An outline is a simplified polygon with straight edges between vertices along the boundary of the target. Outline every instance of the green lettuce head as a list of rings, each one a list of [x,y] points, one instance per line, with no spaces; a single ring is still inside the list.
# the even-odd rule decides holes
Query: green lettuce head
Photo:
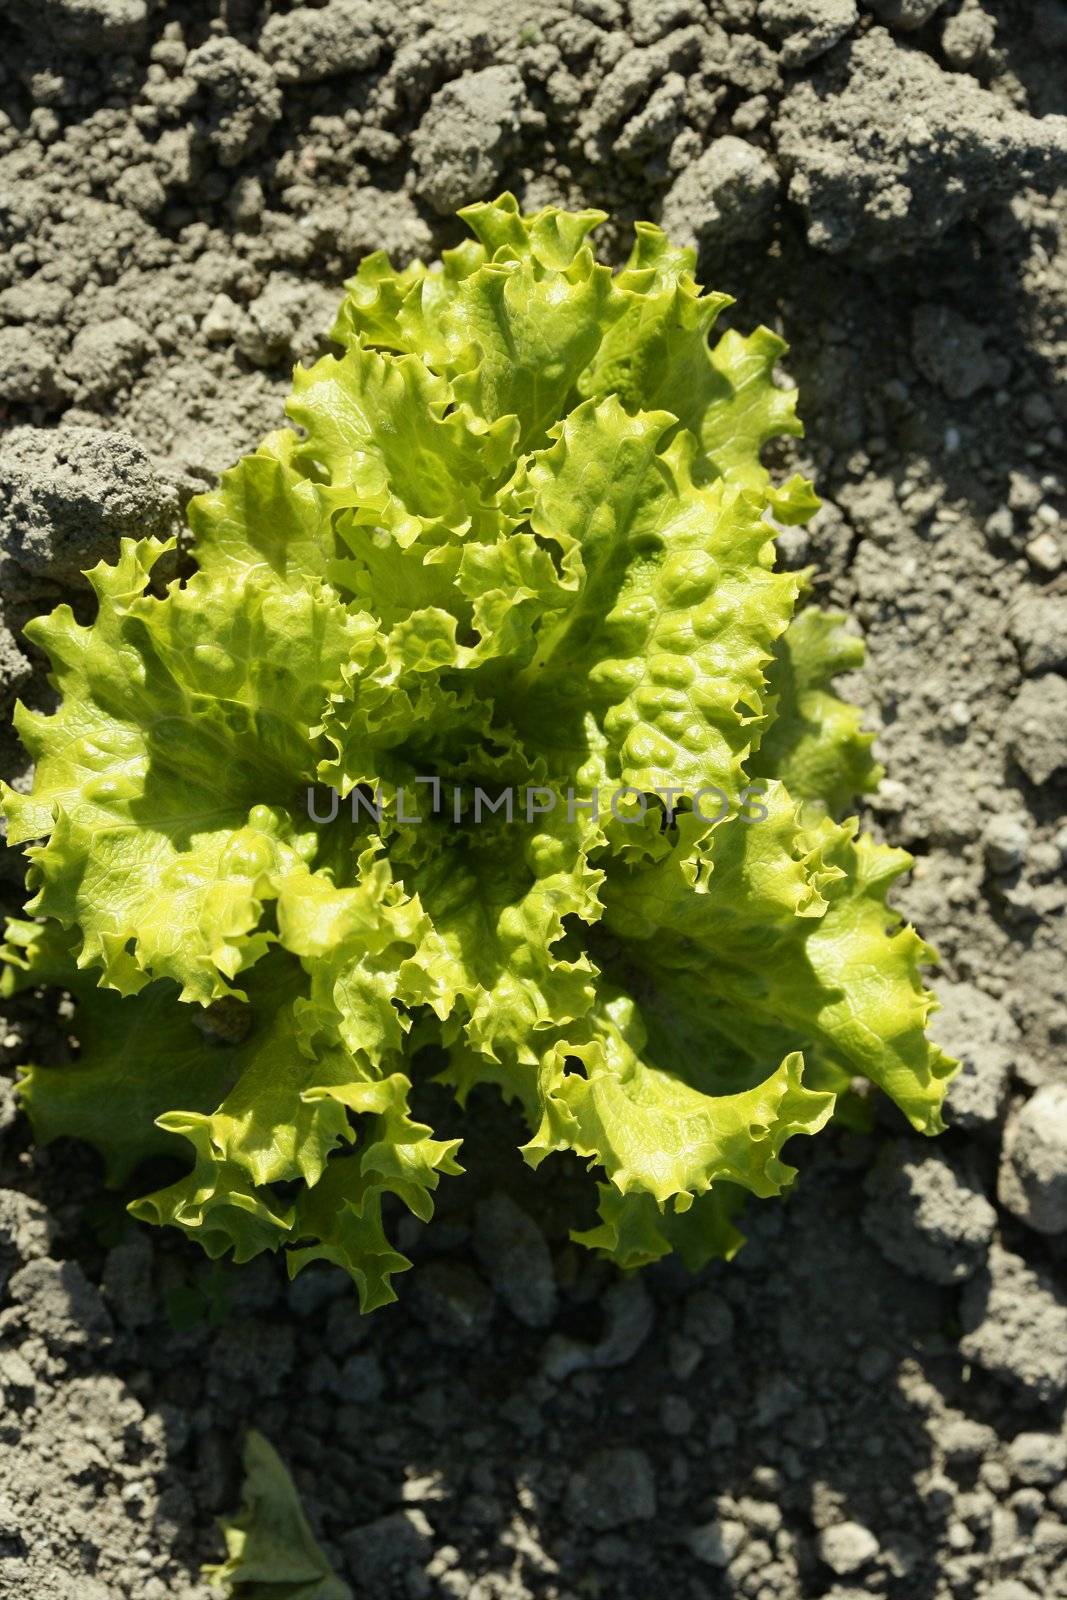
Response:
[[[791,1135],[818,1131],[856,1075],[881,1086],[918,1130],[936,1133],[950,1061],[927,1041],[920,964],[933,954],[885,903],[908,859],[834,818],[878,777],[857,712],[833,696],[830,680],[862,654],[837,617],[798,608],[806,578],[774,569],[774,523],[804,521],[819,503],[802,478],[773,487],[759,453],[773,435],[799,432],[793,396],[771,377],[783,343],[767,329],[708,338],[726,296],[701,293],[692,256],[645,223],[621,272],[598,264],[588,241],[600,212],[522,214],[509,195],[461,213],[475,236],[430,268],[368,256],[351,282],[333,333],[344,353],[295,372],[291,422],[190,506],[195,573],[164,585],[152,577],[168,543],[124,540],[116,564],[91,571],[99,613],[83,627],[64,605],[29,631],[50,657],[60,705],[51,716],[19,709],[17,727],[38,765],[31,795],[5,794],[11,840],[29,844],[32,921],[9,926],[7,985],[59,983],[77,998],[78,1061],[28,1070],[21,1093],[40,1139],[71,1133],[96,1144],[115,1184],[156,1154],[186,1159],[187,1175],[132,1205],[136,1216],[182,1228],[214,1255],[285,1248],[291,1272],[325,1258],[350,1271],[368,1308],[395,1297],[389,1278],[408,1264],[382,1230],[387,1194],[426,1221],[441,1174],[458,1173],[457,1145],[412,1116],[412,1084],[432,1075],[464,1102],[474,1085],[492,1084],[525,1115],[529,1164],[569,1151],[599,1172],[599,1223],[575,1236],[630,1267],[677,1248],[690,1265],[736,1250],[739,1197],[777,1195],[795,1176],[781,1152]]]

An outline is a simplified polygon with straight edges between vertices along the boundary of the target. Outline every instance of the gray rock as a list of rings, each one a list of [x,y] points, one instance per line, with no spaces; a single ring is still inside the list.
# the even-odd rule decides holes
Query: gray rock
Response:
[[[646,1453],[638,1448],[620,1447],[595,1451],[584,1467],[571,1474],[565,1502],[566,1513],[572,1521],[580,1526],[599,1532],[651,1519],[656,1515],[657,1499],[653,1468]]]
[[[498,1191],[477,1206],[474,1241],[480,1263],[497,1293],[514,1316],[527,1327],[541,1328],[550,1324],[555,1314],[557,1295],[551,1255],[543,1233],[529,1215],[504,1192]]]
[[[887,1260],[909,1272],[940,1285],[959,1282],[972,1275],[981,1264],[995,1229],[996,1214],[972,1173],[942,1148],[926,1149],[905,1138],[886,1143],[864,1184],[868,1200],[863,1213],[863,1227]]]
[[[355,1579],[364,1586],[367,1593],[391,1592],[391,1582],[413,1572],[421,1575],[433,1552],[433,1530],[424,1513],[416,1507],[390,1514],[353,1530],[340,1540]]]
[[[18,1108],[13,1083],[5,1076],[0,1075],[0,1154],[2,1154],[5,1137],[15,1122]],[[14,649],[14,642],[4,626],[0,622],[0,684],[2,684],[15,665],[8,656],[7,642]],[[9,701],[0,696],[0,708],[8,709]],[[29,665],[19,651],[19,655],[27,670]],[[13,692],[17,692],[18,682],[16,682]]]
[[[946,0],[863,0],[866,9],[874,13],[882,21],[892,26],[906,31],[918,29],[928,21],[946,4]]]
[[[1062,595],[1025,593],[1013,606],[1009,614],[1009,634],[1017,648],[1024,673],[1037,674],[1067,668],[1067,597]]]
[[[726,1568],[741,1550],[747,1539],[747,1530],[742,1522],[731,1518],[715,1518],[690,1530],[685,1541],[690,1553],[698,1560],[716,1568]]]
[[[660,224],[675,244],[693,245],[715,259],[734,244],[761,239],[769,229],[779,189],[778,172],[759,149],[729,134],[711,142],[694,162],[679,175],[664,199]]]
[[[113,193],[115,199],[146,217],[156,216],[164,208],[167,198],[167,193],[152,165],[146,162],[137,164],[124,170],[114,184]]]
[[[346,1358],[339,1372],[337,1393],[344,1402],[356,1404],[367,1404],[378,1400],[384,1392],[384,1377],[378,1356],[370,1351],[353,1353]]]
[[[948,306],[925,303],[916,308],[912,320],[912,355],[918,370],[950,399],[965,399],[993,383],[994,370],[985,349],[985,331]]]
[[[78,584],[81,571],[104,559],[115,560],[120,537],[167,536],[178,512],[175,488],[158,475],[149,457],[129,435],[86,428],[38,429],[25,427],[13,429],[0,444],[0,587],[6,592],[26,586],[26,579],[44,579],[61,584]]]
[[[0,402],[24,405],[41,405],[47,408],[56,408],[70,399],[71,389],[52,352],[34,329],[18,325],[0,328]]]
[[[1007,1093],[1012,1066],[1018,1049],[1018,1027],[1002,1003],[970,983],[952,983],[941,979],[935,988],[941,1008],[933,1014],[928,1025],[932,1039],[960,1062],[960,1069],[950,1081],[946,1101],[946,1113],[949,1123],[970,1132],[997,1128]]]
[[[701,0],[629,0],[630,35],[637,44],[646,45],[659,40],[671,30],[689,24],[702,22],[706,19],[708,7]]]
[[[52,1225],[46,1209],[36,1201],[16,1190],[0,1189],[0,1295],[12,1274],[22,1264],[47,1257],[52,1241]]]
[[[766,33],[779,42],[781,65],[788,69],[797,69],[827,52],[855,26],[859,18],[856,0],[760,0],[757,12],[758,21]]]
[[[775,128],[779,154],[789,179],[789,197],[806,217],[809,243],[832,254],[848,251],[871,264],[907,253],[940,235],[963,216],[1027,184],[1055,185],[1067,170],[1067,120],[1054,115],[1036,119],[1014,109],[969,78],[945,73],[929,56],[898,44],[884,29],[876,28],[846,41],[791,89],[781,103]]]
[[[1051,1405],[1067,1392],[1067,1298],[1044,1272],[1032,1269],[1018,1257],[994,1243],[986,1267],[965,1286],[960,1306],[964,1335],[959,1345],[963,1356],[1025,1392],[1031,1399]]]
[[[597,85],[593,99],[581,118],[579,132],[588,159],[594,163],[610,160],[621,129],[625,132],[629,119],[645,105],[668,76],[674,74],[688,78],[704,54],[714,58],[723,74],[728,70],[729,43],[724,33],[712,26],[710,33],[697,27],[679,29],[647,47],[624,50]],[[747,40],[748,44],[756,45],[759,41]]]
[[[186,61],[185,73],[202,91],[207,107],[203,131],[223,167],[234,167],[262,146],[282,111],[282,95],[270,66],[258,55],[230,36],[212,38],[191,53]]]
[[[964,4],[958,12],[947,19],[943,26],[941,38],[943,52],[950,67],[956,70],[966,71],[983,63],[994,45],[996,36],[996,21],[979,4],[964,0]]]
[[[817,1547],[820,1559],[838,1576],[846,1576],[856,1572],[873,1560],[879,1550],[878,1540],[865,1526],[853,1521],[847,1521],[826,1527],[818,1534]]]
[[[31,278],[17,282],[0,292],[0,314],[10,321],[33,324],[52,325],[63,320],[72,299],[70,290],[64,285],[49,278],[40,271]]]
[[[408,1296],[408,1307],[426,1327],[433,1341],[458,1347],[476,1345],[485,1334],[494,1313],[494,1296],[488,1285],[473,1269],[461,1261],[441,1260],[430,1262],[413,1274]]]
[[[1005,1129],[998,1180],[998,1198],[1005,1207],[1039,1233],[1051,1235],[1067,1232],[1067,1083],[1053,1082],[1038,1088],[1025,1105],[1010,1118]]]
[[[282,272],[271,276],[261,294],[254,300],[238,323],[234,341],[241,352],[258,366],[267,367],[283,362],[292,362],[326,348],[328,331],[336,309],[336,296],[318,284],[304,282]]]
[[[107,1302],[121,1326],[132,1329],[144,1326],[152,1321],[156,1308],[153,1278],[153,1251],[147,1232],[139,1229],[127,1240],[112,1248],[106,1257],[102,1279],[102,1288]]]
[[[12,1318],[21,1329],[42,1339],[54,1353],[69,1356],[98,1349],[111,1338],[113,1331],[111,1319],[96,1287],[90,1283],[78,1262],[43,1259],[32,1260],[11,1277],[8,1290],[13,1309],[5,1313],[2,1321]]]
[[[1061,1481],[1067,1471],[1067,1440],[1063,1436],[1039,1432],[1026,1432],[1018,1435],[1011,1441],[1008,1453],[1013,1476],[1024,1485],[1051,1485]]]
[[[6,716],[10,711],[13,703],[32,673],[31,664],[2,618],[0,618],[0,712]],[[13,1101],[5,1080],[0,1082],[0,1142],[8,1122],[4,1119],[13,1116]]]
[[[37,34],[42,27],[57,45],[80,52],[127,50],[139,44],[143,38],[148,12],[146,0],[12,0],[8,2],[13,19]]]
[[[624,1366],[631,1360],[648,1336],[654,1324],[654,1306],[641,1279],[634,1277],[613,1283],[601,1298],[606,1319],[603,1336],[594,1344],[576,1340],[564,1334],[554,1334],[547,1340],[543,1357],[543,1369],[548,1376],[560,1381],[576,1371],[593,1369],[604,1370]]]
[[[151,347],[151,342],[144,329],[129,317],[121,316],[85,327],[74,338],[68,366],[78,400],[97,401],[131,385],[142,367]]]
[[[346,73],[363,71],[376,64],[384,45],[378,29],[379,11],[366,0],[331,0],[321,10],[303,6],[281,15],[271,16],[264,25],[259,38],[259,53],[273,68],[279,82],[317,82]]]
[[[735,1320],[733,1312],[729,1304],[717,1289],[709,1287],[695,1291],[687,1297],[684,1318],[684,1325],[686,1333],[704,1347],[713,1347],[729,1343],[734,1334]]]
[[[1067,764],[1067,678],[1055,673],[1046,673],[1025,683],[1009,709],[1004,724],[1005,742],[1026,776],[1037,785],[1045,784]]]
[[[980,1460],[997,1448],[998,1441],[995,1430],[966,1416],[958,1416],[943,1422],[938,1429],[937,1442],[947,1462],[958,1466]]]
[[[296,1358],[294,1329],[290,1323],[262,1316],[238,1317],[224,1325],[213,1341],[207,1371],[207,1388],[216,1405],[238,1390],[262,1397],[273,1396],[282,1391]]]
[[[998,874],[1010,873],[1018,868],[1025,862],[1030,844],[1029,831],[1022,817],[1012,812],[993,816],[983,831],[982,840],[984,856],[991,871]]]
[[[485,197],[495,187],[517,140],[525,94],[522,78],[513,66],[495,65],[445,84],[435,95],[410,141],[415,173],[415,191],[443,216],[466,204]]]

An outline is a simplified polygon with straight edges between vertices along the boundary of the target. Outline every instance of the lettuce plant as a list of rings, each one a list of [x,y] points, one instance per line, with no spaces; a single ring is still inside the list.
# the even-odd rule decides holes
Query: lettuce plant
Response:
[[[691,1265],[735,1250],[738,1198],[776,1195],[794,1177],[781,1152],[790,1136],[820,1130],[855,1076],[880,1086],[919,1131],[937,1132],[949,1061],[925,1039],[924,943],[885,903],[908,859],[835,818],[879,777],[857,715],[830,687],[862,654],[840,619],[802,605],[806,576],[774,570],[774,522],[802,522],[819,504],[806,480],[772,484],[760,450],[776,434],[799,433],[793,393],[773,381],[782,342],[767,329],[708,338],[727,297],[700,291],[693,256],[644,223],[622,271],[597,263],[588,238],[602,214],[551,209],[525,217],[510,196],[462,212],[474,235],[432,267],[368,256],[349,285],[333,334],[343,353],[295,372],[289,429],[273,435],[190,507],[192,561],[181,579],[154,578],[168,543],[124,540],[117,561],[89,572],[99,609],[85,626],[64,605],[30,630],[51,661],[59,709],[17,715],[37,770],[32,794],[5,793],[11,840],[28,844],[33,918],[9,927],[7,985],[58,983],[76,998],[77,1061],[29,1069],[21,1093],[40,1139],[72,1133],[96,1145],[115,1184],[152,1156],[185,1157],[186,1174],[131,1207],[240,1260],[282,1246],[292,1272],[325,1258],[353,1274],[366,1307],[394,1298],[390,1276],[407,1265],[382,1227],[397,1202],[425,1221],[441,1176],[458,1172],[457,1147],[413,1114],[412,1089],[433,1077],[464,1103],[476,1085],[492,1085],[526,1117],[528,1163],[569,1152],[599,1174],[578,1239],[629,1267],[677,1249]]]

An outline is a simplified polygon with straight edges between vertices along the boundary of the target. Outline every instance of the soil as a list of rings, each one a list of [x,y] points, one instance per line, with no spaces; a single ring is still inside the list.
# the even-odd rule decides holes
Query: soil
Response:
[[[311,1272],[289,1286],[272,1260],[232,1270],[132,1224],[83,1147],[34,1148],[9,1089],[19,1063],[63,1041],[64,1015],[32,999],[12,1006],[0,1029],[0,1589],[3,1600],[192,1600],[207,1593],[198,1569],[222,1551],[215,1518],[238,1504],[243,1430],[258,1427],[290,1465],[321,1547],[358,1596],[463,1600],[892,1598],[1030,1600],[1067,1596],[1067,964],[1064,959],[1067,736],[1067,9],[1061,0],[600,0],[300,6],[252,0],[0,0],[0,419],[0,658],[4,702],[47,695],[22,623],[56,601],[87,604],[79,572],[129,532],[165,529],[184,500],[280,423],[292,363],[318,351],[343,279],[375,247],[404,262],[458,241],[455,206],[510,186],[529,208],[551,201],[605,208],[604,249],[617,260],[635,217],[661,218],[700,247],[703,278],[736,295],[735,323],[783,330],[808,432],[778,459],[813,473],[826,502],[812,527],[782,535],[788,565],[817,564],[819,598],[848,610],[868,641],[868,666],[851,681],[889,772],[866,821],[916,859],[897,901],[940,951],[938,1037],[963,1059],[944,1140],[923,1142],[883,1107],[871,1132],[835,1129],[796,1153],[802,1176],[789,1202],[752,1206],[741,1256],[693,1277],[668,1264],[626,1281],[571,1246],[557,1173],[522,1170],[499,1108],[473,1104],[469,1178],[452,1182],[434,1227],[407,1242],[416,1262],[396,1306],[362,1319],[340,1274]],[[6,908],[20,910],[22,863],[6,858],[0,883]],[[21,785],[26,761],[4,735],[3,767]]]

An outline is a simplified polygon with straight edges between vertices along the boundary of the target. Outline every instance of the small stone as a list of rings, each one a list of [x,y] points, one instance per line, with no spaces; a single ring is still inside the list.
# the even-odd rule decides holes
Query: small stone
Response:
[[[965,71],[982,64],[989,55],[996,39],[996,21],[973,0],[964,0],[964,4],[956,14],[948,18],[942,29],[942,48],[949,66],[956,71]]]
[[[138,163],[125,169],[116,181],[113,192],[115,199],[146,217],[154,217],[166,206],[167,194],[153,167],[147,163]]]
[[[439,1260],[429,1262],[413,1275],[408,1299],[409,1309],[423,1322],[433,1341],[452,1346],[472,1346],[481,1341],[493,1316],[494,1304],[493,1293],[483,1279],[470,1267],[461,1261]]]
[[[875,13],[879,19],[891,26],[906,31],[918,29],[931,19],[947,0],[865,0],[866,7]]]
[[[304,282],[285,273],[274,273],[263,291],[251,304],[237,325],[234,341],[241,353],[259,367],[268,367],[285,362],[291,363],[325,346],[333,309],[333,296],[320,285]]]
[[[226,342],[232,338],[240,318],[240,310],[231,297],[220,292],[214,299],[201,324],[201,331],[208,342]]]
[[[52,1224],[47,1210],[38,1202],[16,1190],[0,1189],[0,1294],[2,1294],[10,1276],[22,1264],[47,1257],[52,1243]]]
[[[199,87],[208,108],[203,130],[223,168],[235,166],[262,146],[282,111],[282,96],[271,68],[261,57],[231,36],[216,36],[209,39],[190,54],[185,65],[186,76]]]
[[[654,1306],[642,1281],[637,1276],[613,1283],[603,1296],[605,1327],[601,1338],[594,1344],[554,1332],[546,1342],[542,1363],[545,1374],[558,1382],[579,1370],[616,1368],[628,1364],[649,1335],[654,1322]]]
[[[864,1229],[887,1259],[905,1270],[937,1284],[962,1282],[980,1267],[995,1229],[996,1214],[972,1172],[943,1149],[928,1151],[903,1138],[886,1143],[863,1185],[869,1200],[862,1215]]]
[[[1063,563],[1063,551],[1059,538],[1053,533],[1046,530],[1028,542],[1025,547],[1026,556],[1032,567],[1042,575],[1053,576],[1058,573]]]
[[[30,1262],[11,1277],[8,1289],[13,1309],[4,1316],[14,1316],[21,1328],[41,1338],[54,1352],[70,1356],[100,1348],[110,1340],[113,1330],[111,1319],[95,1286],[90,1283],[77,1262],[39,1259]]]
[[[541,1328],[551,1324],[555,1313],[557,1298],[551,1255],[542,1231],[523,1209],[504,1192],[498,1191],[477,1206],[474,1241],[479,1260],[495,1290],[518,1321],[531,1328]]]
[[[930,1018],[929,1029],[932,1040],[960,1062],[960,1068],[948,1085],[945,1111],[952,1125],[971,1132],[997,1129],[1007,1092],[1010,1074],[1018,1053],[1018,1029],[1003,1004],[972,984],[941,982],[936,986],[940,1007]]]
[[[657,1507],[655,1479],[650,1460],[643,1450],[626,1446],[595,1451],[584,1467],[571,1474],[565,1504],[567,1515],[578,1525],[600,1532],[654,1518]]]
[[[1008,711],[1004,725],[1005,741],[1025,775],[1036,785],[1044,785],[1067,764],[1067,679],[1053,671],[1026,681]]]
[[[482,198],[496,186],[520,134],[520,114],[525,103],[525,86],[516,68],[509,65],[494,65],[477,72],[468,72],[439,88],[410,140],[416,191],[439,215],[447,215],[464,205]]]
[[[873,1560],[879,1551],[879,1544],[873,1533],[862,1525],[852,1520],[824,1528],[818,1536],[817,1545],[820,1558],[837,1576],[846,1576],[856,1572]]]
[[[1015,527],[1014,518],[1010,509],[1006,506],[1000,506],[988,517],[984,525],[984,533],[992,540],[1002,542],[1013,542],[1015,534]]]
[[[98,52],[127,51],[140,45],[144,35],[148,12],[146,0],[8,0],[7,10],[36,37],[43,28],[59,46],[88,56]]]
[[[72,345],[68,370],[76,386],[77,397],[81,400],[101,400],[121,389],[129,387],[140,371],[150,350],[151,342],[145,331],[129,317],[120,316],[87,326],[77,334]]]
[[[21,326],[0,327],[0,400],[16,404],[55,407],[70,397],[69,387],[57,364],[54,354],[33,329]]]
[[[998,1181],[998,1198],[1005,1207],[1039,1233],[1053,1235],[1067,1232],[1067,1083],[1053,1082],[1039,1087],[1022,1108],[1010,1118],[1005,1130]]]
[[[433,1530],[423,1511],[413,1507],[380,1518],[353,1530],[340,1540],[355,1579],[371,1594],[391,1593],[394,1581],[413,1572],[421,1574],[433,1553]]]
[[[716,1568],[726,1568],[740,1552],[747,1539],[747,1530],[742,1522],[729,1518],[715,1518],[690,1530],[686,1537],[686,1543],[690,1552],[696,1559]]]
[[[375,65],[383,49],[383,40],[379,31],[380,12],[366,0],[332,0],[320,9],[302,6],[283,14],[269,17],[259,35],[259,53],[272,66],[280,82],[313,83],[344,74],[364,71]]]
[[[986,826],[982,837],[983,849],[986,861],[991,871],[997,874],[1007,874],[1019,868],[1025,862],[1030,842],[1029,832],[1023,820],[1015,814],[1004,814],[993,817]]]
[[[1067,1440],[1063,1436],[1037,1432],[1026,1432],[1015,1436],[1009,1447],[1009,1459],[1013,1475],[1023,1485],[1052,1485],[1061,1481],[1067,1471]]]
[[[828,51],[855,26],[860,17],[855,0],[760,0],[757,12],[758,22],[768,35],[779,42],[780,64],[787,69],[799,68]]]
[[[993,1429],[970,1418],[960,1416],[944,1422],[938,1430],[938,1443],[947,1461],[956,1465],[979,1461],[997,1447],[997,1436]]]
[[[0,444],[0,585],[8,593],[39,581],[79,585],[82,571],[102,560],[115,560],[121,536],[167,536],[178,512],[175,488],[160,476],[141,446],[125,432],[78,428],[40,429],[25,427],[12,429]]]
[[[912,354],[919,371],[950,399],[966,399],[992,383],[992,368],[985,350],[985,330],[965,318],[951,306],[925,304],[918,307],[912,318]]]
[[[734,136],[725,135],[710,142],[698,159],[682,172],[664,198],[660,224],[674,243],[693,246],[715,259],[736,243],[756,241],[764,237],[769,229],[779,190],[778,172],[761,150]]]
[[[376,1354],[372,1352],[357,1352],[347,1357],[340,1369],[338,1381],[338,1394],[343,1401],[354,1404],[370,1404],[381,1398],[385,1385],[381,1365]]]
[[[1008,621],[1009,634],[1018,652],[1023,670],[1028,674],[1038,674],[1067,667],[1067,597],[1053,594],[1026,594],[1012,606]]]
[[[146,1231],[139,1229],[129,1239],[109,1250],[105,1263],[102,1281],[104,1295],[120,1324],[129,1329],[145,1326],[152,1320],[155,1310],[155,1295],[153,1283],[153,1250]]]
[[[1067,1391],[1067,1299],[1044,1272],[1032,1269],[1018,1257],[994,1243],[986,1266],[965,1287],[960,1305],[964,1335],[959,1345],[964,1357],[1019,1388],[1033,1400],[1051,1405]]]
[[[705,1288],[688,1295],[685,1306],[684,1321],[685,1332],[704,1347],[714,1347],[731,1343],[734,1333],[735,1321],[732,1309],[721,1293],[713,1288]]]

